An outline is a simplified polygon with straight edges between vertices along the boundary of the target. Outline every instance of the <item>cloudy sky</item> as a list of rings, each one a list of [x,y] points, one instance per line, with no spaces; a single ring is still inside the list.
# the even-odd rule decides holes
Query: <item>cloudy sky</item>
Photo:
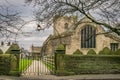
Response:
[[[26,24],[23,28],[22,30],[27,34],[22,35],[18,37],[17,36],[17,41],[21,47],[25,47],[23,48],[27,49],[32,45],[38,46],[42,46],[42,44],[49,35],[52,34],[52,28],[46,29],[43,31],[36,31],[36,24],[38,23],[34,22],[33,22]],[[10,8],[11,9],[16,11],[16,9],[19,13],[20,11],[20,15],[23,16],[21,17],[27,21],[29,21],[33,19],[34,18],[33,13],[34,8],[33,5],[29,5],[25,4],[25,1],[23,0],[0,0],[0,5],[3,5]]]

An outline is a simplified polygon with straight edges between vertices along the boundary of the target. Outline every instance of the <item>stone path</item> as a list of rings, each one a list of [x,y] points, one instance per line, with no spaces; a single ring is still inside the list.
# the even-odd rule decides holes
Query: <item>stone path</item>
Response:
[[[25,72],[24,71],[22,75],[24,76],[29,75],[29,76],[32,75],[30,76],[39,75],[43,75],[50,74],[50,72],[46,66],[45,67],[45,63],[44,65],[43,62],[39,60],[40,61],[36,60],[33,60],[31,65],[27,68]]]
[[[0,76],[0,80],[120,80],[120,74],[85,74],[87,75],[83,74],[85,75],[76,75],[66,76],[62,76],[48,75],[32,76],[23,76],[19,77],[7,76]]]

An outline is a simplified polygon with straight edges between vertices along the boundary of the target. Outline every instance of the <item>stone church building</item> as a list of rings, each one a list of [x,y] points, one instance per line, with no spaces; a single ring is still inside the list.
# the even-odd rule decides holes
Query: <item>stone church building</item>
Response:
[[[74,27],[75,22],[77,21],[77,17],[73,16],[75,17],[61,16],[63,17],[56,17],[56,19],[54,21],[54,25],[53,29],[54,27],[53,35],[50,35],[43,44],[42,52],[46,55],[47,54],[54,54],[54,51],[59,44],[63,44],[64,45],[66,50],[66,54],[73,54],[73,52],[75,52],[78,48],[83,54],[87,54],[87,52],[91,49],[95,50],[98,55],[98,52],[102,50],[105,47],[107,47],[113,51],[115,51],[120,48],[120,37],[112,33],[109,33],[105,34],[105,31],[103,27],[94,23],[86,17],[83,17],[80,22],[78,26],[76,27]]]

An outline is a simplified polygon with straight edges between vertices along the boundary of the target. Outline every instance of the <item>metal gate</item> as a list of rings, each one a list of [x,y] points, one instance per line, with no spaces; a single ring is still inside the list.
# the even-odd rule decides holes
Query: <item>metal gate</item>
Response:
[[[27,56],[23,57],[22,54],[20,58],[19,70],[22,76],[23,75],[37,75],[37,76],[41,75],[45,75],[54,74],[54,56],[47,56],[41,57],[37,55],[38,56]]]

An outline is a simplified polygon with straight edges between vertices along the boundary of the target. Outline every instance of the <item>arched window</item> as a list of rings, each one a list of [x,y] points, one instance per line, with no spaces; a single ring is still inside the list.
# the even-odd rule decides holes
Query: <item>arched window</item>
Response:
[[[81,48],[96,48],[96,29],[93,27],[89,25],[85,26],[81,31]]]

